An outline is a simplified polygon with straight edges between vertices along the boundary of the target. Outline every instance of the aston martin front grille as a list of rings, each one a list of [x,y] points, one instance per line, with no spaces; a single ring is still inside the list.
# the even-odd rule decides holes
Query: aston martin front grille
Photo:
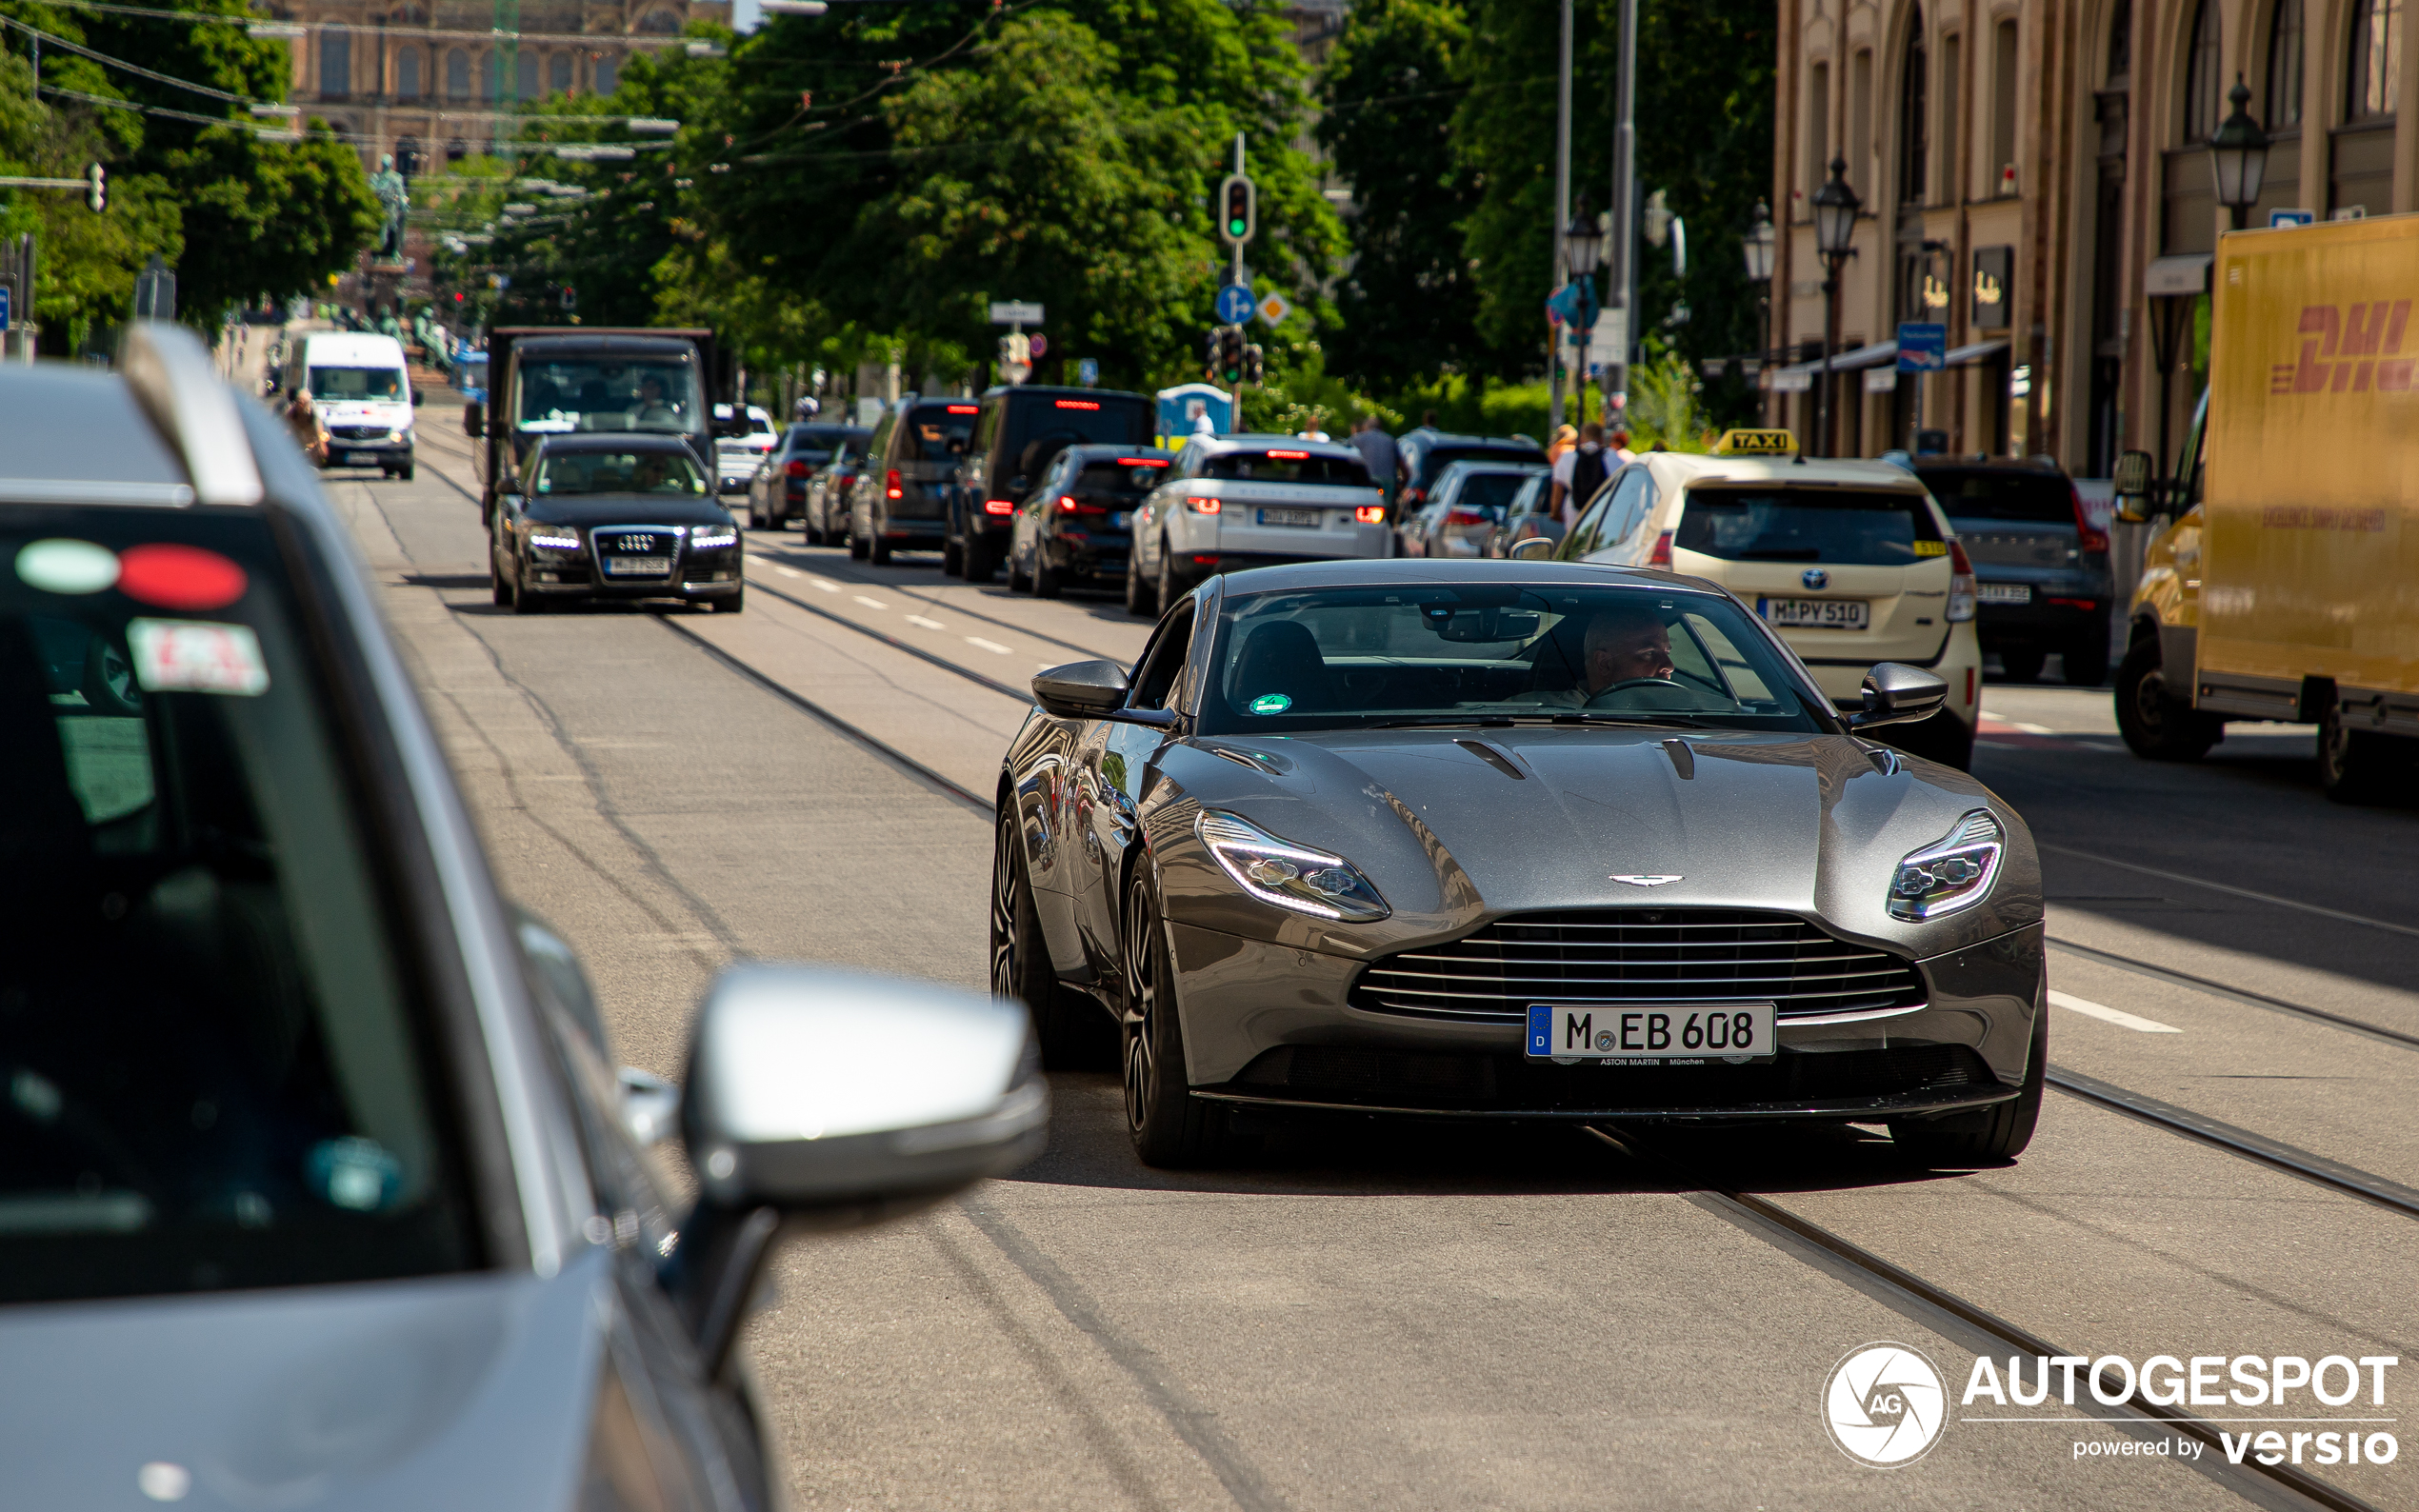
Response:
[[[1351,990],[1351,1004],[1366,1010],[1464,1022],[1521,1023],[1531,1002],[1607,1006],[1772,1001],[1783,1020],[1917,1005],[1926,1000],[1921,976],[1905,958],[1840,940],[1796,916],[1756,909],[1664,908],[1574,910],[1506,916],[1462,939],[1385,957],[1366,969]]]

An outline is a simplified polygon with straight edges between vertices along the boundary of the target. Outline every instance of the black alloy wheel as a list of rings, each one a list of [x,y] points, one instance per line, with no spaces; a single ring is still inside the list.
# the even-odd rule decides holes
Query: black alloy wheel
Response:
[[[965,569],[965,553],[962,540],[945,536],[942,551],[942,569],[945,576],[963,577]]]
[[[970,584],[987,584],[993,580],[997,566],[995,551],[987,530],[977,528],[968,532],[962,549],[964,578]]]
[[[2122,737],[2133,753],[2148,760],[2186,762],[2198,760],[2223,737],[2223,723],[2172,696],[2161,666],[2161,645],[2155,634],[2146,634],[2129,647],[2117,673],[2114,697],[2116,718]]]
[[[2319,716],[2315,753],[2321,788],[2329,799],[2350,806],[2391,802],[2399,793],[2407,792],[2419,761],[2419,742],[2369,730],[2352,729],[2340,700],[2329,696]]]
[[[1190,1095],[1166,935],[1153,888],[1145,875],[1138,874],[1127,887],[1122,932],[1121,968],[1124,1003],[1120,1020],[1122,1082],[1129,1132],[1141,1161],[1153,1167],[1181,1168],[1209,1164],[1225,1152],[1227,1109]]]
[[[1096,1069],[1106,1064],[1099,1014],[1056,982],[1023,862],[1018,814],[1012,794],[1000,807],[996,830],[990,916],[990,984],[993,995],[1021,1001],[1029,1006],[1046,1070]]]
[[[1139,550],[1130,547],[1128,567],[1124,587],[1125,606],[1129,613],[1143,618],[1155,618],[1158,608],[1156,590],[1143,584]]]
[[[2041,647],[2027,646],[2011,646],[2001,648],[1998,653],[2003,669],[2003,680],[2009,683],[2029,684],[2038,680],[2045,665],[2047,653]]]
[[[1978,1111],[1928,1120],[1891,1120],[1888,1124],[1893,1143],[1918,1162],[1930,1165],[1990,1164],[2009,1160],[2026,1149],[2036,1129],[2046,1086],[2048,1023],[2046,1001],[2037,1004],[2029,1050],[2029,1065],[2017,1097]]]
[[[1033,568],[1030,581],[1033,593],[1039,599],[1056,599],[1061,596],[1064,586],[1064,573],[1052,564],[1047,542],[1036,540],[1033,550]]]
[[[546,612],[550,607],[546,599],[541,595],[528,590],[526,587],[529,580],[529,567],[526,558],[516,558],[516,588],[513,596],[512,607],[515,613],[521,615],[534,615]]]

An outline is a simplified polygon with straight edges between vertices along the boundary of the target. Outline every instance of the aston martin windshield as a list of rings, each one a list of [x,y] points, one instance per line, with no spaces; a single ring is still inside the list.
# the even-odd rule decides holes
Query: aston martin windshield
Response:
[[[1218,627],[1212,686],[1201,715],[1204,733],[1264,732],[1411,722],[1568,717],[1807,731],[1829,729],[1782,657],[1732,600],[1709,594],[1629,587],[1470,584],[1458,587],[1359,587],[1229,598]]]

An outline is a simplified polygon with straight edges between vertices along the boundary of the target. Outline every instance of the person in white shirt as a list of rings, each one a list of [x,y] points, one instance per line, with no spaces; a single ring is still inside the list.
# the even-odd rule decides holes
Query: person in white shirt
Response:
[[[1563,453],[1553,464],[1549,511],[1568,527],[1575,524],[1577,511],[1586,506],[1609,472],[1601,425],[1590,421],[1581,429],[1579,446]]]

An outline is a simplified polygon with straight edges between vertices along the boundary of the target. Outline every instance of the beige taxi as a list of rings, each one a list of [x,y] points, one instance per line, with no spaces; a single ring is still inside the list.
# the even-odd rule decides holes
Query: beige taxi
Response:
[[[1981,654],[1975,629],[1975,575],[1945,515],[1916,476],[1889,463],[1806,459],[1788,430],[1733,431],[1709,454],[1649,452],[1619,469],[1595,495],[1553,554],[1558,560],[1665,568],[1721,584],[1780,633],[1840,709],[1857,709],[1864,675],[1877,662],[1895,662],[1933,670],[1949,686],[1948,705],[1930,720],[1893,727],[1882,738],[1915,754],[1963,768],[1969,766],[1978,711]]]

